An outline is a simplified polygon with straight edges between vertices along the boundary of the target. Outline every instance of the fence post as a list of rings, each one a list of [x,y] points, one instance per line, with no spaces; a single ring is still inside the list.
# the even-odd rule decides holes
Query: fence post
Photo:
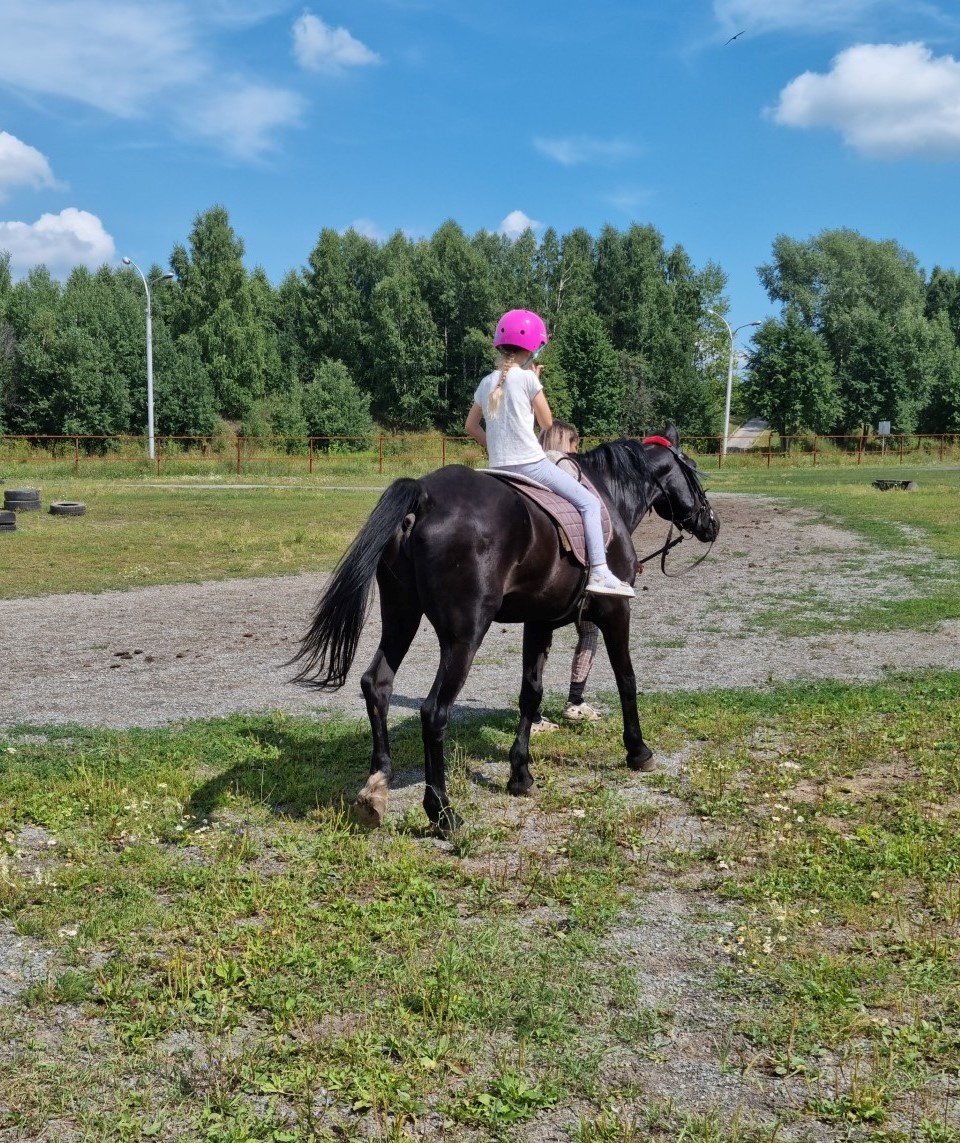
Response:
[[[444,434],[441,439],[441,467],[446,467],[446,437]]]
[[[236,438],[236,473],[241,475],[241,438],[238,434]]]
[[[818,437],[814,434],[813,443],[813,467],[816,467],[817,463],[817,449]]]
[[[79,477],[79,437],[74,437],[75,453],[74,466],[75,472],[75,477]]]
[[[901,434],[899,440],[899,463],[902,467],[903,461],[903,456],[904,434]]]
[[[382,432],[379,437],[379,454],[378,471],[379,475],[383,475],[384,441]]]
[[[312,476],[314,469],[314,439],[311,435],[309,439],[309,460],[308,471]]]

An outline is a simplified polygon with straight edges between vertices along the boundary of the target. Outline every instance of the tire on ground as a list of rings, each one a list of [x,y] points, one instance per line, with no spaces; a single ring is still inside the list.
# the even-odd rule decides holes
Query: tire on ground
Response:
[[[7,524],[16,524],[16,514],[14,511],[0,510],[0,525]]]
[[[4,509],[19,511],[35,511],[40,509],[40,491],[35,489],[5,489],[4,494]]]
[[[67,501],[52,502],[49,508],[49,512],[54,515],[73,516],[80,516],[86,513],[86,506],[83,502]]]
[[[7,532],[13,532],[17,530],[17,526],[15,522],[11,524],[0,524],[0,533]]]

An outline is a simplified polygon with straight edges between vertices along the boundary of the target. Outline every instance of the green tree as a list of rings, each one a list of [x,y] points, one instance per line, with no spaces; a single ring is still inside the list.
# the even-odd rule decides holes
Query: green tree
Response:
[[[376,284],[371,303],[371,347],[378,368],[372,389],[372,407],[377,420],[393,430],[422,430],[430,427],[437,409],[437,397],[442,344],[428,306],[420,294],[413,273],[406,270],[390,274]]]
[[[321,231],[304,271],[302,305],[306,376],[325,359],[343,360],[354,377],[367,381],[370,373],[370,301],[378,276],[378,251],[374,242],[350,231],[344,236],[328,228]]]
[[[821,433],[831,431],[840,407],[830,356],[822,340],[806,323],[798,306],[790,305],[781,321],[768,319],[755,335],[749,375],[742,387],[744,401],[751,410],[768,421],[780,433],[782,447],[788,448],[788,438],[803,432]]]
[[[771,299],[793,307],[802,323],[821,336],[832,360],[841,404],[837,428],[850,432],[875,423],[878,418],[891,419],[897,428],[909,428],[924,402],[924,283],[915,257],[893,240],[877,242],[848,229],[826,230],[804,243],[779,235],[773,243],[773,261],[759,268],[760,278]]]
[[[325,446],[347,451],[363,447],[364,443],[349,438],[369,437],[375,429],[370,413],[370,396],[358,389],[343,362],[327,359],[317,366],[311,383],[304,387],[302,398],[303,411],[309,435],[316,437],[341,438],[325,442]]]
[[[960,274],[954,270],[945,270],[935,265],[925,291],[925,312],[928,319],[933,320],[940,314],[945,314],[948,327],[956,343],[960,346]]]
[[[571,415],[574,422],[583,434],[606,436],[616,435],[623,430],[625,389],[618,356],[608,337],[602,320],[594,312],[584,311],[566,317],[551,347],[571,391],[572,401]],[[551,395],[552,405],[557,403]]]
[[[960,433],[960,347],[957,343],[948,308],[944,307],[936,312],[929,321],[928,330],[929,341],[925,357],[929,383],[927,391],[927,401],[919,414],[917,426],[920,432],[935,433]]]
[[[12,294],[12,279],[10,271],[10,254],[0,250],[0,435],[6,434],[7,430],[5,411],[7,402],[7,395],[12,383],[16,341],[15,332],[7,316],[9,301]]]
[[[156,431],[160,437],[207,437],[213,435],[217,428],[219,420],[214,391],[196,337],[189,333],[174,339],[168,324],[161,322],[154,326],[154,383]]]
[[[274,289],[263,269],[257,266],[249,277],[249,287],[254,321],[262,336],[264,357],[263,364],[263,375],[265,392],[269,396],[277,395],[292,391],[297,381],[297,374],[288,370],[283,361],[280,348],[282,321],[279,295]]]
[[[556,328],[558,333],[567,313],[578,313],[596,310],[595,261],[594,240],[584,228],[578,228],[563,236],[561,244],[559,276],[555,286],[553,300]]]
[[[635,434],[673,419],[683,433],[708,434],[716,430],[719,418],[715,389],[709,376],[698,369],[702,306],[718,294],[723,275],[714,265],[698,274],[681,246],[666,251],[660,234],[653,227],[633,225],[624,234],[606,226],[597,241],[595,279],[597,306],[613,346],[620,352],[625,384],[625,428]]]
[[[448,219],[416,252],[414,267],[420,291],[429,308],[441,342],[439,409],[445,426],[461,424],[471,400],[478,378],[491,367],[493,359],[490,332],[497,317],[489,265],[457,224]]]
[[[196,339],[204,366],[212,384],[219,412],[228,419],[239,419],[266,391],[268,359],[265,331],[258,321],[253,294],[243,262],[244,244],[234,233],[225,207],[216,206],[196,217],[189,239],[189,249],[178,244],[171,255],[171,265],[180,283],[174,326],[175,336],[191,335]]]

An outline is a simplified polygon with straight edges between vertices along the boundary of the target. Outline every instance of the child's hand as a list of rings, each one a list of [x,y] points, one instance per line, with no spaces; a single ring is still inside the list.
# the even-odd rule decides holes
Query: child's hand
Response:
[[[531,363],[529,369],[534,372],[538,379],[539,379],[543,368],[542,364],[535,363]]]

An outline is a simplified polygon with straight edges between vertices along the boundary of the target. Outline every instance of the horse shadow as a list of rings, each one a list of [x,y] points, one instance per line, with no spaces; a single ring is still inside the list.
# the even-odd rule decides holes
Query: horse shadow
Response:
[[[302,819],[322,808],[344,808],[364,784],[369,774],[371,742],[369,726],[365,722],[288,720],[266,715],[248,717],[242,726],[243,756],[195,788],[186,805],[186,813],[197,820],[208,819],[228,811],[235,812],[238,804],[247,801],[262,805],[277,818]],[[509,746],[493,742],[487,732],[512,732],[517,715],[500,710],[460,712],[452,726],[453,738],[468,747],[482,741],[481,753],[491,761],[504,761]],[[423,748],[420,720],[412,716],[391,723],[391,745],[395,765],[391,788],[397,790],[422,783],[424,777]],[[466,775],[474,785],[489,787],[497,784],[472,765]]]

